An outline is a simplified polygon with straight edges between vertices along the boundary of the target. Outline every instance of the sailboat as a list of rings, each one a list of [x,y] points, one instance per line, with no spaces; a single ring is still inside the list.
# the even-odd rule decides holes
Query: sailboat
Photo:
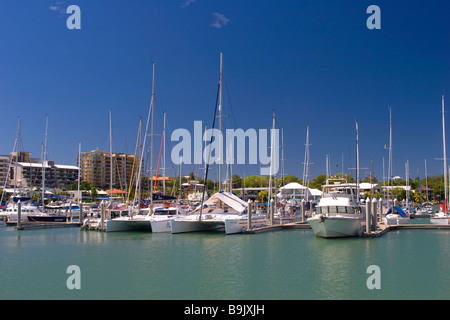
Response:
[[[315,235],[319,237],[328,238],[353,237],[361,235],[363,231],[363,223],[365,220],[365,207],[360,204],[359,199],[359,153],[358,130],[358,124],[356,121],[357,162],[357,184],[349,183],[344,179],[327,179],[326,183],[323,187],[323,194],[321,199],[316,207],[316,211],[307,221],[311,226]]]
[[[449,225],[450,223],[450,217],[448,213],[448,196],[447,191],[448,187],[447,182],[448,177],[447,176],[447,165],[446,152],[446,148],[445,116],[444,95],[442,95],[442,118],[443,140],[443,146],[444,178],[444,185],[445,197],[444,204],[440,206],[440,211],[430,218],[430,223],[434,224],[438,224]]]
[[[409,223],[410,218],[409,213],[407,213],[401,208],[397,206],[390,206],[382,219],[384,224],[389,225],[394,225],[405,224]],[[392,154],[393,149],[392,136],[392,108],[390,107],[390,131],[389,154],[389,164],[388,175],[390,182],[391,180],[392,194],[394,190],[392,180],[393,165]],[[409,163],[406,167],[407,184],[409,182]],[[409,198],[407,195],[407,202]]]
[[[42,215],[42,213],[37,206],[31,204],[31,198],[29,194],[25,194],[17,188],[17,174],[18,170],[17,167],[19,160],[19,149],[21,130],[21,118],[19,118],[18,124],[18,128],[15,142],[13,150],[13,155],[11,158],[10,167],[5,182],[2,194],[2,202],[4,197],[6,186],[9,176],[14,155],[15,154],[14,187],[14,193],[9,200],[7,204],[7,208],[2,216],[4,216],[8,222],[17,222],[18,218],[18,202],[21,201],[21,212],[20,221],[28,221],[28,215]]]

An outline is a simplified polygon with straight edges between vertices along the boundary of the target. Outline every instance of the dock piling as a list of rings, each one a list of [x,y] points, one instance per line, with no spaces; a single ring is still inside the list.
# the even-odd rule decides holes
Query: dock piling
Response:
[[[366,233],[370,233],[371,229],[371,202],[369,198],[366,198],[366,229]]]
[[[251,230],[252,228],[252,213],[253,205],[252,207],[252,202],[249,198],[248,203],[248,219],[247,230]]]
[[[21,222],[21,210],[22,204],[20,200],[19,200],[17,204],[18,208],[17,215],[17,224],[16,228],[17,230],[21,230],[22,229]]]

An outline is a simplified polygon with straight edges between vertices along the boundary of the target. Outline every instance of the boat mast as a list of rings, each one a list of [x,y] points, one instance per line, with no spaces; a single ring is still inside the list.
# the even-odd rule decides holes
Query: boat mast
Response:
[[[222,90],[223,82],[222,84],[223,66],[223,52],[221,52],[220,55],[220,67],[219,88],[219,103],[218,107],[219,113],[219,131],[221,135],[222,133]],[[219,139],[219,160],[218,164],[219,166],[218,170],[219,186],[219,191],[223,190],[222,189],[221,170],[221,165],[223,156],[222,143],[222,139]]]
[[[356,173],[357,177],[356,182],[356,203],[359,203],[359,189],[360,175],[359,168],[360,170],[359,163],[359,144],[358,127],[358,123],[356,120],[356,161],[357,169],[356,167],[357,172]]]
[[[275,111],[273,111],[273,124],[271,132],[271,142],[270,161],[269,182],[268,207],[269,205],[270,218],[271,224],[273,224],[274,214],[271,203],[273,201],[272,196],[272,180],[273,168],[274,154],[275,126],[276,120],[275,115]]]
[[[16,184],[17,166],[17,155],[20,136],[21,118],[19,118],[18,124],[18,128],[16,137],[14,145],[12,154],[11,156],[9,165],[6,178],[4,184],[0,201],[0,206],[3,201],[4,196],[9,177],[10,175],[12,163],[14,155],[14,150],[16,150],[16,158],[14,180],[14,195],[15,193]]]
[[[304,191],[303,198],[306,202],[308,202],[309,194],[308,190],[309,184],[309,164],[310,156],[309,145],[310,147],[309,138],[309,126],[307,126],[306,142],[305,147],[305,156],[303,174],[303,182],[305,187]]]
[[[153,70],[152,97],[152,101],[153,107],[152,105],[151,124],[151,130],[150,159],[150,169],[151,181],[150,186],[154,185],[153,184],[153,156],[154,128],[154,107],[155,87],[155,64],[153,64]],[[152,214],[153,210],[153,192],[151,187],[150,190],[150,208],[149,213]]]
[[[109,109],[109,131],[110,149],[110,203],[112,202],[112,198],[113,194],[112,195],[113,185],[112,181],[113,179],[113,169],[112,150],[112,120],[111,113],[112,111],[113,110]]]
[[[79,142],[78,159],[78,186],[77,190],[78,200],[78,205],[80,205],[82,198],[81,194],[80,193],[80,187],[81,169],[81,142]]]
[[[151,101],[148,114],[146,126],[143,143],[143,147],[141,149],[139,161],[139,167],[136,184],[136,190],[134,200],[134,202],[136,202],[136,198],[138,191],[140,187],[140,180],[142,169],[142,160],[144,157],[144,153],[146,140],[148,133],[148,128],[150,120],[150,117],[152,113],[154,106],[154,102],[155,74],[155,63],[153,63],[153,75],[152,94]],[[151,206],[153,205],[152,200],[151,201]],[[150,198],[153,199],[153,196]]]
[[[163,138],[162,136],[163,142],[163,192],[164,196],[166,194],[165,181],[165,143],[166,145],[165,138],[166,140],[165,133],[165,128],[166,116],[166,112],[164,112],[163,123]]]
[[[44,212],[45,202],[44,204],[45,192],[45,186],[46,158],[47,139],[48,121],[48,115],[46,115],[46,126],[44,140],[43,148],[42,168],[42,188],[41,195],[42,205],[42,209]]]
[[[444,181],[445,199],[444,212],[447,212],[447,208],[448,204],[447,203],[448,199],[447,188],[447,165],[446,150],[446,146],[445,117],[444,97],[442,94],[442,118],[443,138],[443,150],[444,156],[443,154],[444,166]]]
[[[392,180],[393,176],[392,172],[393,170],[392,165],[393,167],[392,152],[392,109],[390,105],[389,104],[390,116],[390,129],[389,148],[389,152],[388,171],[388,187],[390,183],[391,189],[391,195],[393,198],[393,182]],[[388,198],[388,205],[390,208],[390,202],[391,198],[389,196]]]
[[[427,178],[428,180],[427,175],[427,163],[426,159],[424,159],[425,161],[425,174],[426,178],[425,182],[426,186],[426,202],[428,202],[428,187]]]

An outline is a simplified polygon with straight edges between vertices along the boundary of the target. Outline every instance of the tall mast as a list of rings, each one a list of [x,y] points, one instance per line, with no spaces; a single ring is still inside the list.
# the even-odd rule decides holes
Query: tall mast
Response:
[[[303,182],[305,187],[304,192],[303,198],[307,201],[308,201],[309,195],[308,191],[309,181],[309,162],[310,158],[309,149],[310,144],[309,141],[309,126],[307,126],[307,130],[305,148],[305,157],[304,161],[303,178]]]
[[[271,142],[270,161],[269,182],[268,207],[269,205],[270,218],[271,224],[273,224],[274,212],[273,212],[271,203],[272,197],[272,182],[273,168],[274,156],[274,152],[275,144],[274,146],[275,134],[275,126],[276,120],[275,115],[275,111],[273,111],[273,124],[271,132]]]
[[[163,138],[162,136],[163,142],[163,194],[165,195],[166,192],[165,187],[165,143],[166,145],[165,139],[166,141],[165,131],[166,113],[167,112],[164,112],[163,125]]]
[[[359,203],[359,190],[360,174],[359,169],[360,171],[359,158],[359,138],[358,127],[358,123],[356,120],[356,163],[357,169],[356,177],[357,175],[356,184],[356,202]]]
[[[442,119],[443,139],[443,147],[444,173],[444,183],[445,197],[445,201],[444,212],[447,212],[448,201],[447,186],[447,165],[446,150],[446,146],[445,117],[444,97],[444,95],[442,95]]]
[[[82,199],[80,192],[80,187],[81,169],[81,142],[79,142],[78,159],[78,187],[77,191],[78,199],[78,204],[80,204]]]
[[[154,130],[154,107],[155,87],[155,62],[153,65],[152,96],[152,111],[151,118],[152,116],[151,122],[152,120],[151,135],[151,142],[150,149],[151,147],[150,158],[150,168],[151,182],[150,186],[154,185],[153,184],[153,150]],[[153,192],[151,187],[150,189],[150,214],[152,214],[153,210]]]
[[[113,182],[112,184],[113,176],[113,169],[112,150],[112,124],[111,109],[109,109],[109,131],[110,149],[110,202],[112,202],[112,193],[113,187],[112,189]]]
[[[42,167],[42,189],[41,193],[42,205],[42,210],[44,210],[45,205],[44,201],[45,193],[45,182],[46,156],[47,140],[48,120],[48,115],[46,115],[46,126],[44,140],[43,150]]]
[[[219,113],[219,131],[221,135],[222,133],[222,89],[223,81],[222,83],[223,67],[223,54],[221,51],[220,56],[220,67],[219,88],[219,107],[218,105]],[[222,143],[222,139],[219,139],[219,166],[218,170],[219,186],[219,191],[223,190],[222,189],[221,170],[221,165],[223,156]]]
[[[424,159],[425,163],[425,173],[426,179],[425,179],[426,195],[426,202],[428,202],[428,186],[427,179],[428,181],[427,174],[427,163],[426,159]]]
[[[144,157],[144,153],[146,140],[148,133],[148,128],[150,120],[150,117],[152,113],[154,107],[154,103],[155,73],[155,63],[153,63],[153,75],[152,94],[151,101],[148,114],[146,126],[143,143],[143,147],[141,149],[139,161],[140,162],[136,185],[135,199],[134,203],[136,201],[136,197],[138,192],[139,189],[140,191],[140,184],[142,168],[142,160]],[[153,205],[152,200],[151,201],[151,206]],[[150,198],[153,199],[153,195]]]
[[[390,183],[391,189],[391,194],[393,197],[393,182],[392,180],[393,176],[393,172],[392,149],[392,110],[391,106],[389,106],[390,114],[390,130],[389,147],[389,151],[388,170],[388,186]],[[389,200],[390,202],[390,198],[389,196]]]
[[[21,125],[21,118],[19,118],[18,125],[18,129],[16,139],[16,147],[15,160],[14,179],[14,195],[13,193],[14,197],[16,193],[17,181],[18,163],[18,157],[20,141]]]

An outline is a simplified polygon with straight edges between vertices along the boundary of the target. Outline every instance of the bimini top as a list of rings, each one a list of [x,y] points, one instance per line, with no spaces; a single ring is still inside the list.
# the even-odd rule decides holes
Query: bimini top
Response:
[[[409,217],[408,216],[401,208],[397,206],[393,206],[392,208],[391,206],[386,214],[387,216],[387,214],[396,213],[400,215],[405,218]],[[392,213],[392,209],[393,207],[394,211]]]

